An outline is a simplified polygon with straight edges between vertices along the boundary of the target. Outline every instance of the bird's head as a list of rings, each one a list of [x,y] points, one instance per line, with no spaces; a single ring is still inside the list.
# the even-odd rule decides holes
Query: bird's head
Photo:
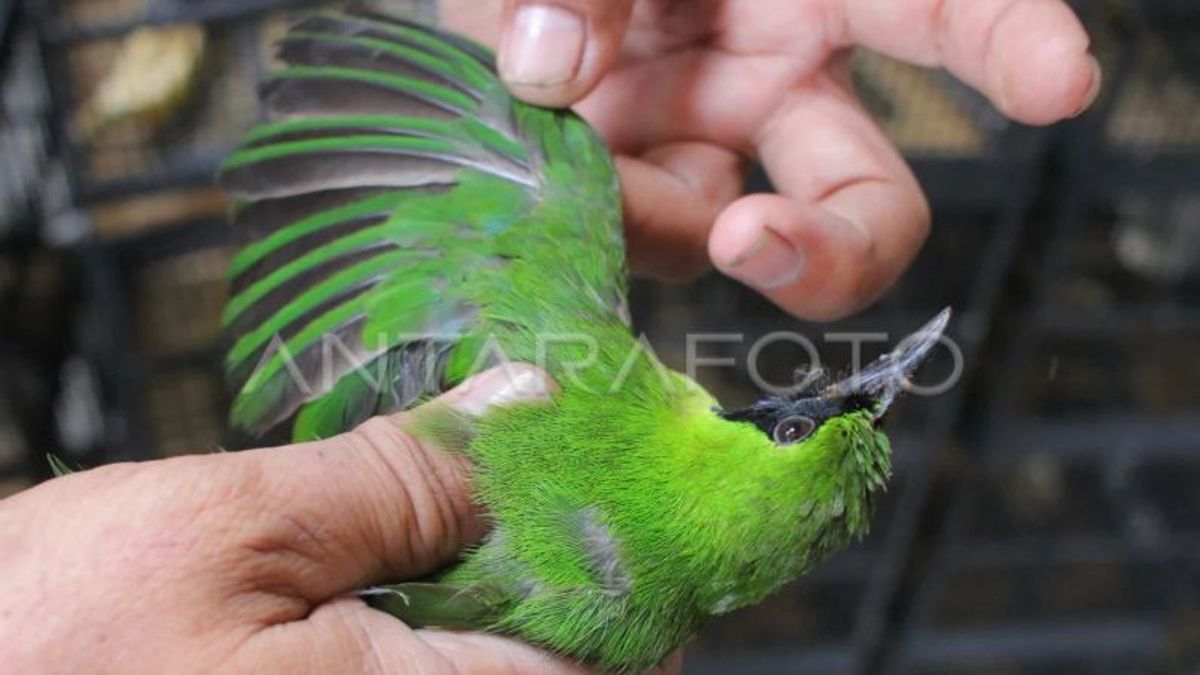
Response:
[[[836,381],[818,381],[788,395],[769,397],[741,410],[716,409],[715,425],[722,425],[724,452],[738,454],[740,481],[753,484],[738,505],[745,518],[767,523],[774,537],[746,552],[750,566],[740,574],[750,601],[757,595],[755,577],[761,577],[762,591],[782,579],[804,571],[835,550],[867,532],[876,494],[885,488],[891,472],[891,446],[881,427],[885,414],[941,338],[951,312],[944,310],[924,327],[900,341],[894,349],[862,369]],[[757,480],[744,481],[749,473]]]

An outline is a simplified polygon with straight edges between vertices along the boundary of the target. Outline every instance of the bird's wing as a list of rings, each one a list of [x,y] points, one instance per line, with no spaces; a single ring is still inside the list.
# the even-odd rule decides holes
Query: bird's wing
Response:
[[[496,75],[491,53],[472,42],[407,21],[363,13],[325,13],[303,20],[282,39],[278,53],[286,66],[264,85],[261,98],[268,121],[251,132],[222,168],[221,183],[235,200],[234,225],[244,245],[230,266],[231,291],[223,322],[231,345],[225,364],[236,394],[230,418],[233,429],[253,438],[284,430],[297,440],[337,434],[372,415],[404,408],[465,377],[481,360],[488,332],[504,326],[543,331],[562,312],[609,321],[624,314],[625,269],[618,188],[611,159],[592,129],[570,112],[543,110],[512,99]],[[537,296],[523,307],[521,296]]]

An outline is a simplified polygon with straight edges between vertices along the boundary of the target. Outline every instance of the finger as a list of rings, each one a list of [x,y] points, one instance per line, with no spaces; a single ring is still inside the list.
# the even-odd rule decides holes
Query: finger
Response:
[[[617,163],[621,179],[628,245],[633,273],[668,281],[684,281],[709,268],[707,249],[708,236],[719,213],[741,194],[744,177],[744,162],[737,154],[715,145],[703,143],[677,143],[658,147],[636,158],[618,156]]]
[[[422,642],[450,660],[462,673],[543,673],[547,675],[587,675],[597,672],[569,659],[549,654],[542,650],[505,637],[479,633],[455,632],[432,629],[421,629],[413,632]],[[673,652],[659,665],[646,671],[644,675],[676,675],[682,671],[683,653],[680,649]]]
[[[790,59],[775,55],[738,55],[715,49],[687,49],[622,67],[605,78],[595,93],[576,106],[576,110],[591,123],[617,152],[640,154],[662,144],[702,140],[745,153],[753,150],[753,138],[771,113],[797,82],[797,70]]]
[[[576,662],[550,655],[544,651],[517,641],[495,635],[423,629],[416,632],[423,642],[451,661],[461,672],[507,674],[539,673],[546,675],[586,675],[596,672]]]
[[[1089,53],[1089,39],[1079,19],[1065,2],[1054,0],[828,0],[833,12],[841,17],[841,35],[834,40],[846,45],[857,43],[915,63],[944,66],[966,82],[985,92],[1001,112],[1024,123],[1047,124],[1080,113],[1095,100],[1102,80],[1098,62]]]
[[[890,285],[914,257],[928,232],[929,210],[917,182],[895,149],[862,109],[831,80],[820,88],[797,93],[777,118],[768,123],[760,140],[759,154],[780,195],[753,195],[737,201],[719,216],[708,246],[716,267],[756,289],[788,311],[805,318],[827,320],[846,315],[870,303]]]
[[[502,77],[516,96],[535,104],[558,107],[568,106],[586,96],[618,58],[634,0],[507,0],[503,22],[505,27],[499,50],[498,65]]]
[[[504,4],[498,0],[437,0],[437,21],[440,26],[452,32],[467,36],[494,49],[498,46],[503,28]]]
[[[464,456],[421,441],[405,430],[408,423],[434,408],[426,406],[407,413],[373,419],[351,432],[324,441],[242,453],[238,456],[253,477],[243,489],[252,493],[254,512],[233,537],[236,547],[250,552],[238,575],[259,586],[294,593],[314,602],[384,579],[411,578],[430,572],[482,535],[483,524],[470,500],[470,465]],[[431,403],[474,415],[490,407],[546,398],[554,385],[541,370],[522,364],[509,364],[478,375]]]
[[[506,637],[479,633],[455,632],[432,629],[420,629],[414,633],[426,644],[450,660],[463,673],[541,673],[547,675],[587,675],[597,672],[568,658],[551,655],[542,650]],[[683,654],[680,648],[672,653],[659,665],[646,671],[644,675],[676,675],[682,670]]]
[[[593,671],[517,641],[490,635],[429,630],[412,630],[389,615],[373,610],[358,600],[341,599],[318,608],[305,620],[272,626],[257,633],[245,645],[234,661],[239,672],[280,672],[317,675],[335,673],[384,675],[419,671],[431,675],[466,673],[482,675],[585,675]]]

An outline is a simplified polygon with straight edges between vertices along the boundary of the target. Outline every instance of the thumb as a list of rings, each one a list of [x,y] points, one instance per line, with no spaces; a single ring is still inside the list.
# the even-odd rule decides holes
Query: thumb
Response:
[[[516,96],[534,104],[555,107],[569,106],[585,97],[617,61],[635,0],[507,0],[503,20],[504,29],[499,52],[498,66],[502,77]]]
[[[311,601],[320,601],[376,581],[417,577],[447,562],[482,534],[483,524],[470,498],[470,464],[464,456],[412,432],[412,425],[421,421],[423,411],[446,409],[473,416],[492,408],[549,398],[555,385],[543,371],[528,365],[516,363],[494,368],[469,379],[432,402],[408,412],[372,419],[350,432],[321,441],[238,454],[246,461],[258,464],[253,473],[262,477],[253,488],[263,517],[253,519],[244,534],[254,551],[268,550],[287,554],[281,557],[305,562],[286,566],[286,578],[271,578]]]

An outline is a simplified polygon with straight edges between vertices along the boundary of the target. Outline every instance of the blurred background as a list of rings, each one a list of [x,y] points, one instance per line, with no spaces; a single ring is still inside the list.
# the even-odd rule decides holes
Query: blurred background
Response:
[[[959,384],[942,397],[907,400],[893,422],[897,475],[870,537],[764,604],[726,617],[702,633],[688,652],[689,673],[999,674],[1200,672],[1200,9],[1195,0],[1096,0],[1078,4],[1105,70],[1105,88],[1091,113],[1049,130],[1011,125],[950,77],[861,52],[853,63],[861,95],[916,168],[933,206],[934,231],[918,263],[875,308],[830,328],[802,325],[732,283],[713,276],[685,288],[635,283],[634,316],[664,360],[682,365],[688,331],[743,333],[740,344],[705,344],[702,354],[745,362],[754,339],[776,330],[908,332],[948,304],[957,310],[952,336],[964,350],[966,369]],[[222,195],[210,185],[217,163],[256,118],[255,84],[272,67],[271,43],[307,3],[289,0],[0,0],[0,497],[47,478],[44,453],[53,450],[85,465],[214,450],[221,443],[226,395],[220,378],[218,334],[229,248]],[[731,403],[758,393],[741,367],[700,370],[701,381]],[[781,342],[759,356],[764,376],[786,383],[805,354]],[[817,341],[827,362],[847,363],[849,344]],[[160,102],[130,119],[127,107],[147,97]],[[393,0],[391,7],[421,15],[412,2]]]

